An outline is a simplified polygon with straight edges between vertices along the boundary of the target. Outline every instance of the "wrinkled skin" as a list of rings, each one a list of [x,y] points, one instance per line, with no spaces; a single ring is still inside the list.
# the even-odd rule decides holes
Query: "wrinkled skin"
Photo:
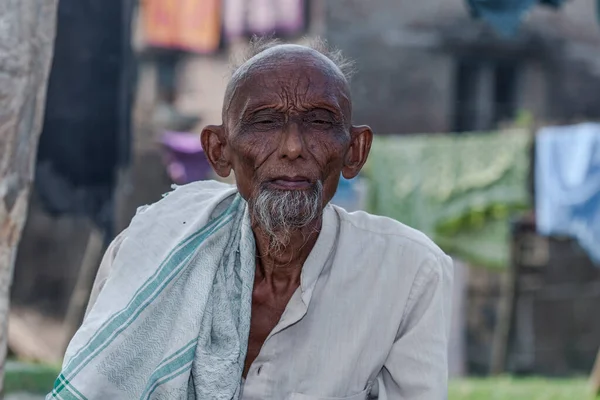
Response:
[[[224,178],[234,171],[239,192],[248,201],[264,185],[281,190],[307,190],[319,179],[323,185],[323,207],[334,197],[341,173],[347,180],[355,177],[365,163],[372,141],[372,132],[368,126],[351,126],[352,107],[348,83],[339,69],[326,57],[309,48],[293,45],[279,45],[265,51],[254,57],[236,71],[228,87],[223,107],[223,125],[206,127],[201,134],[202,144],[208,159],[217,174]],[[301,268],[317,239],[321,224],[320,219],[294,233],[290,243],[280,255],[269,254],[269,238],[261,231],[260,224],[253,220],[253,229],[257,246],[257,264],[253,294],[252,313],[248,353],[244,373],[245,377],[268,335],[278,322],[289,300],[300,284]]]

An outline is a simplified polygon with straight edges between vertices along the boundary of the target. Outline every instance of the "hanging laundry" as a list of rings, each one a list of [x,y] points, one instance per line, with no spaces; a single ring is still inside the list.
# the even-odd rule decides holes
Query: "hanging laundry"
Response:
[[[600,123],[584,123],[578,125],[555,127],[547,127],[540,130],[536,138],[535,182],[536,218],[538,233],[545,235],[563,235],[575,238],[594,262],[600,264]]]
[[[108,2],[101,0],[60,0],[58,8],[58,19],[53,62],[49,79],[44,120],[37,156],[35,188],[47,212],[53,215],[83,215],[88,217],[111,238],[114,212],[113,201],[117,169],[129,163],[130,125],[130,111],[135,83],[131,73],[135,66],[131,43],[131,17],[134,7],[134,1]]]
[[[147,44],[152,47],[178,49],[201,54],[212,53],[218,50],[220,41],[221,23],[221,2],[217,0],[144,0],[141,5],[140,13],[144,29],[144,37]]]
[[[229,39],[233,39],[239,37],[256,35],[260,36],[269,35],[281,36],[285,37],[298,35],[305,29],[306,19],[306,5],[305,0],[224,0],[224,32]]]
[[[565,0],[466,0],[472,15],[475,18],[480,18],[491,24],[493,28],[503,35],[508,36],[514,35],[520,25],[523,15],[532,7],[537,3],[558,8],[563,4]]]
[[[514,211],[527,208],[529,201],[527,190],[530,136],[526,131],[519,131],[484,134],[442,135],[398,135],[375,138],[366,168],[371,197],[368,202],[368,208],[371,212],[393,218],[422,231],[433,239],[445,250],[473,263],[484,265],[502,267],[507,265],[509,254],[508,218]]]

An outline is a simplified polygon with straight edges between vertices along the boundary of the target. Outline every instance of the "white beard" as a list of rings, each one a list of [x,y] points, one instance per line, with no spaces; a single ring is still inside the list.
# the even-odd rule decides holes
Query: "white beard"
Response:
[[[282,190],[263,187],[259,188],[258,194],[252,198],[249,202],[253,219],[259,224],[263,231],[271,237],[270,252],[279,252],[288,245],[292,232],[307,226],[321,216],[322,211],[323,187],[321,182],[317,181],[311,190]]]

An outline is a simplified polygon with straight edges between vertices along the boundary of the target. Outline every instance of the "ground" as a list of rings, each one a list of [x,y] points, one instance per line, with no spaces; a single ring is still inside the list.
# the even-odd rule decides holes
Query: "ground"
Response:
[[[501,378],[466,379],[452,382],[449,392],[449,400],[583,400],[592,398],[586,379],[561,379],[531,378],[521,379],[506,377]]]

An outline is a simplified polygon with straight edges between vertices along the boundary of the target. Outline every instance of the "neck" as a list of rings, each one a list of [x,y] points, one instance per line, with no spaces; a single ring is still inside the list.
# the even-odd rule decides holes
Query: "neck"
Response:
[[[253,224],[253,229],[257,251],[257,267],[256,271],[257,275],[268,281],[273,280],[284,280],[290,283],[295,283],[299,285],[302,267],[316,243],[322,224],[322,218],[319,218],[306,226],[290,233],[287,245],[281,247],[276,253],[272,249],[272,240],[271,236],[265,233],[257,223]]]

